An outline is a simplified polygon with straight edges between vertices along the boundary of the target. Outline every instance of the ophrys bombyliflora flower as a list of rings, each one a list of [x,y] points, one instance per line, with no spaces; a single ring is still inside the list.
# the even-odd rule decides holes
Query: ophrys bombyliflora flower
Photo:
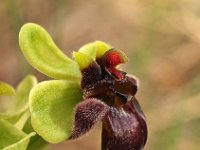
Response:
[[[126,55],[123,51],[114,49],[108,44],[98,41],[87,44],[79,49],[79,51],[73,53],[75,61],[69,58],[60,51],[46,31],[41,26],[31,23],[30,23],[23,26],[20,32],[20,46],[25,57],[26,57],[30,64],[43,73],[57,80],[53,80],[41,82],[31,91],[29,104],[32,118],[32,125],[36,132],[42,136],[46,140],[51,143],[57,143],[69,139],[75,139],[89,131],[96,123],[97,121],[101,120],[103,124],[102,137],[102,150],[110,149],[130,150],[132,149],[139,150],[143,148],[146,142],[147,136],[147,128],[144,115],[135,97],[138,86],[137,81],[134,77],[128,75],[123,71],[117,69],[116,66],[127,61],[128,60]]]

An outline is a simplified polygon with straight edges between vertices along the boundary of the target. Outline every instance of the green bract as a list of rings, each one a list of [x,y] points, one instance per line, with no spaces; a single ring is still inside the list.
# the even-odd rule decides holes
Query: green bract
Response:
[[[34,130],[40,135],[47,141],[51,143],[57,143],[65,140],[69,138],[71,134],[73,127],[73,117],[74,108],[82,99],[82,92],[80,87],[81,75],[81,69],[85,68],[93,61],[102,56],[105,52],[111,48],[111,46],[101,41],[97,41],[87,44],[80,48],[78,52],[73,53],[75,61],[67,57],[55,44],[50,36],[45,29],[38,25],[33,23],[26,23],[21,29],[19,36],[19,41],[20,47],[25,57],[30,64],[37,69],[48,76],[58,80],[54,80],[42,82],[35,86],[31,91],[29,99],[29,104],[31,116],[31,122]]]

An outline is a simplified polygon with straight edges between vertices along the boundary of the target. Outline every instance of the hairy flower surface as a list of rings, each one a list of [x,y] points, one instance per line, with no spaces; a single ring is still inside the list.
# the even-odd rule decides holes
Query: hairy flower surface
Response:
[[[84,100],[78,105],[76,109],[75,122],[75,127],[71,138],[76,138],[90,130],[97,121],[102,120],[103,124],[102,139],[102,150],[139,150],[143,149],[147,139],[147,127],[144,115],[135,97],[137,89],[137,80],[133,77],[127,76],[126,73],[116,69],[116,65],[127,62],[127,58],[125,54],[121,51],[113,49],[110,49],[100,58],[95,61],[93,61],[85,68],[81,70],[83,75],[82,79],[81,86],[84,92],[83,93]]]
[[[128,61],[126,54],[123,51],[114,49],[110,45],[100,41],[89,43],[80,48],[77,52],[73,52],[73,56],[75,61],[65,55],[56,45],[45,29],[38,25],[33,23],[26,23],[21,29],[19,35],[19,42],[21,50],[25,57],[32,66],[39,71],[54,79],[38,83],[31,91],[29,97],[29,105],[31,117],[31,123],[34,130],[44,139],[50,143],[58,143],[64,141],[64,140],[75,139],[88,132],[98,121],[102,121],[103,126],[102,133],[102,150],[142,150],[147,140],[147,127],[144,115],[135,97],[138,87],[138,82],[135,77],[127,75],[126,72],[117,69],[117,66]]]

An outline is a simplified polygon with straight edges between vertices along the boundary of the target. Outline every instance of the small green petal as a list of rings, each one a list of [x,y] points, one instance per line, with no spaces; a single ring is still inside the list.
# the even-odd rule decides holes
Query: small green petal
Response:
[[[112,47],[112,46],[101,41],[96,41],[95,43],[97,48],[97,52],[96,57],[99,58],[103,56],[105,52],[114,47]]]
[[[93,59],[94,60],[96,60],[96,47],[95,42],[90,43],[86,44],[79,49],[79,52],[83,53],[87,55]]]
[[[98,58],[102,57],[104,53],[108,50],[112,48],[112,46],[109,46],[111,45],[105,43],[101,41],[94,41],[96,42],[89,43],[83,46],[79,49],[79,52],[81,52],[87,55],[93,59],[93,60],[97,60],[95,59]]]
[[[6,83],[0,81],[0,96],[3,95],[11,95],[15,93],[15,89],[14,91],[13,87]]]
[[[19,44],[22,51],[25,57],[30,64],[38,70],[50,77],[57,79],[71,79],[76,80],[81,78],[81,74],[77,64],[72,60],[65,55],[56,45],[49,34],[48,33],[44,28],[36,24],[32,23],[28,23],[24,25],[23,25],[20,31],[19,36]]]
[[[34,135],[35,135],[35,133],[31,133],[28,135],[21,131],[15,128],[13,125],[6,121],[2,119],[0,119],[0,132],[1,136],[0,137],[0,149],[7,150],[25,150],[29,142],[30,137]]]
[[[38,85],[33,88],[30,94],[29,105],[30,110],[31,114],[31,121],[33,129],[41,136],[47,141],[51,143],[57,143],[63,141],[68,138],[71,134],[73,125],[73,114],[74,108],[78,102],[82,101],[82,91],[81,91],[79,83],[70,81],[62,80],[54,80],[50,81],[47,81],[39,83]]]
[[[80,52],[73,52],[73,56],[77,63],[78,63],[79,67],[81,70],[86,68],[93,62],[92,58],[85,54]]]

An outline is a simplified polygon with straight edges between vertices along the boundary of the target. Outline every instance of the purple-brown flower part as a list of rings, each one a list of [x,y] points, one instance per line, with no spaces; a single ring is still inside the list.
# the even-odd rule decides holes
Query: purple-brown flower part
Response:
[[[103,118],[107,112],[108,108],[108,106],[99,100],[94,98],[89,98],[91,99],[86,99],[77,105],[75,113],[75,121],[74,130],[71,137],[73,139],[77,138],[83,134],[89,131],[95,124],[95,123]]]
[[[130,100],[120,108],[112,107],[111,106],[109,110],[103,121],[102,143],[102,149],[105,150],[118,150],[116,149],[123,150],[141,150],[144,146],[146,142],[147,138],[147,128],[144,116],[135,98],[130,96]]]
[[[105,53],[103,57],[98,59],[90,64],[88,67],[81,70],[83,75],[82,79],[81,86],[83,90],[83,101],[77,107],[75,111],[75,122],[74,131],[71,138],[76,138],[83,134],[87,132],[94,126],[97,121],[102,120],[103,125],[102,136],[102,150],[142,150],[147,140],[147,127],[144,114],[141,109],[139,104],[135,97],[138,87],[138,81],[133,77],[126,75],[126,73],[120,70],[116,69],[116,66],[127,61],[125,54],[121,51],[111,49]]]
[[[94,84],[99,81],[100,81],[102,76],[101,68],[94,60],[88,67],[82,70],[81,70],[83,77],[81,83],[81,87],[84,88],[90,85]]]

